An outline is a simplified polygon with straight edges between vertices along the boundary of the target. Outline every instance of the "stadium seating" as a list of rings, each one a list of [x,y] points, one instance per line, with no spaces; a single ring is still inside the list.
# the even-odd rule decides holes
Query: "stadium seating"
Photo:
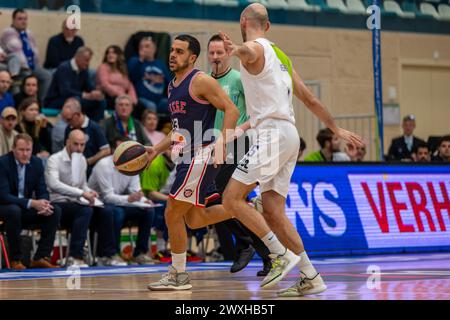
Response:
[[[420,11],[424,14],[430,15],[434,17],[435,19],[439,19],[440,18],[438,13],[435,7],[431,4],[426,2],[422,2],[420,5]]]
[[[343,1],[344,0],[327,0],[327,4],[330,8],[334,8],[338,10],[343,13],[347,13],[348,11],[348,10]]]
[[[321,10],[320,6],[315,5],[311,5],[306,2],[306,0],[287,0],[288,4],[288,9],[291,10],[300,10],[312,12],[317,12],[321,11]]]
[[[269,9],[287,9],[289,5],[288,4],[285,0],[267,0],[267,2],[266,4]]]
[[[413,12],[405,12],[403,11],[398,3],[394,1],[389,0],[384,2],[384,8],[387,12],[391,12],[397,14],[397,16],[404,18],[411,18],[411,19],[415,18],[415,13]]]
[[[366,14],[366,9],[363,4],[360,0],[347,0],[347,5],[348,13],[355,14]]]
[[[450,5],[445,4],[439,4],[438,6],[438,10],[441,20],[450,20]],[[448,3],[450,4],[450,2]]]

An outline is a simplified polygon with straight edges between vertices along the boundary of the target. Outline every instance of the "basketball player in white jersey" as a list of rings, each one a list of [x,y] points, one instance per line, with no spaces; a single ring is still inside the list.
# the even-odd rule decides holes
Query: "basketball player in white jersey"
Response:
[[[299,296],[323,292],[327,287],[309,260],[298,232],[285,214],[285,206],[291,177],[296,164],[299,147],[299,138],[295,123],[292,101],[293,94],[299,99],[329,128],[339,137],[354,145],[361,145],[362,141],[359,136],[336,126],[332,117],[322,104],[304,84],[292,66],[291,60],[278,48],[265,37],[270,25],[266,8],[258,3],[253,3],[244,9],[241,15],[240,24],[244,43],[236,46],[226,34],[220,33],[229,56],[236,56],[240,61],[241,78],[244,89],[248,114],[251,128],[256,131],[256,140],[248,153],[238,165],[223,195],[223,204],[226,211],[231,213],[260,237],[270,251],[273,259],[271,271],[263,281],[260,287],[269,287],[281,280],[297,264],[301,272],[299,278],[293,286],[279,292],[279,296]],[[261,221],[261,214],[247,204],[246,197],[256,186],[258,182],[260,187],[265,221]]]

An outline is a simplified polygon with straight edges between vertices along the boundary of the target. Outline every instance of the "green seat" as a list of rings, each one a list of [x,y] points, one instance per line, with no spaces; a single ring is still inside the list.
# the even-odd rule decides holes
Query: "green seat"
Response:
[[[59,114],[61,110],[57,109],[43,108],[41,109],[43,110],[41,110],[44,115],[48,117],[57,117]]]

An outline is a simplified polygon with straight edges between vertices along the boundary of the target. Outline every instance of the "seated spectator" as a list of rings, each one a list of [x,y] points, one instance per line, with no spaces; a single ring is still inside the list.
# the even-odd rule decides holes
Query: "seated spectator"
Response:
[[[125,137],[131,140],[136,141],[144,145],[150,145],[150,142],[147,137],[141,122],[131,116],[133,110],[132,99],[128,95],[123,95],[116,98],[115,103],[115,112],[112,117],[104,120],[102,125],[106,133],[106,136],[110,146],[115,147],[115,142],[118,137]]]
[[[0,71],[0,113],[5,108],[9,106],[10,106],[14,107],[15,105],[13,97],[9,91],[12,81],[11,82],[11,77],[8,71]]]
[[[33,155],[44,159],[49,157],[51,152],[51,135],[52,125],[48,122],[47,118],[43,117],[39,114],[39,106],[38,101],[33,98],[24,99],[19,107],[19,122],[16,128],[17,132],[22,133],[26,133],[32,137],[33,141]]]
[[[413,133],[416,126],[415,116],[411,114],[404,117],[402,122],[403,136],[399,137],[393,139],[389,148],[387,160],[390,161],[412,161],[412,151],[419,143],[423,143],[424,141],[414,136]]]
[[[88,115],[92,120],[97,121],[103,120],[106,103],[102,92],[93,88],[90,82],[88,72],[89,64],[94,51],[87,47],[79,47],[74,58],[68,61],[61,63],[54,74],[53,79],[46,100],[45,104],[47,108],[61,109],[67,99],[73,97],[79,100],[81,104],[84,113]]]
[[[109,109],[114,110],[115,98],[122,95],[128,95],[131,97],[133,105],[137,105],[137,96],[133,85],[128,78],[127,66],[125,60],[124,54],[121,48],[115,45],[107,47],[104,57],[103,62],[97,70],[97,86],[105,95],[107,103]]]
[[[437,156],[433,158],[434,163],[435,162],[450,162],[450,134],[446,136],[442,137],[439,143],[437,151]]]
[[[104,203],[108,205],[112,205],[114,209],[114,229],[116,250],[116,254],[120,252],[120,237],[122,228],[125,226],[125,222],[131,220],[137,220],[138,224],[138,236],[133,254],[133,261],[139,264],[154,264],[154,261],[148,256],[150,231],[152,226],[154,211],[152,208],[141,208],[133,206],[133,202],[141,202],[144,198],[139,181],[139,176],[126,176],[114,169],[113,156],[111,155],[99,161],[95,167],[89,180],[89,186],[93,189],[98,190],[101,198]],[[122,137],[117,137],[117,146],[122,142],[128,140]]]
[[[19,73],[11,73],[11,71],[15,71],[17,72],[21,70],[17,68],[15,68],[15,66],[20,65],[20,60],[18,56],[12,55],[7,55],[4,49],[0,46],[0,71],[7,71],[10,73],[12,78],[19,76]]]
[[[128,62],[128,66],[129,76],[136,89],[139,103],[143,105],[145,109],[149,109],[155,112],[167,114],[168,112],[168,101],[166,95],[164,94],[169,82],[172,78],[164,62],[155,59],[155,56],[157,49],[156,45],[152,38],[146,37],[141,39],[139,46],[139,57],[132,57]]]
[[[156,130],[158,125],[159,119],[157,113],[156,113],[148,109],[143,112],[142,118],[142,122],[144,126],[145,132],[148,138],[152,145],[156,145],[163,140],[166,136],[164,133]]]
[[[65,132],[65,140],[73,129],[78,129],[83,131],[87,138],[86,146],[85,146],[83,154],[86,157],[88,166],[88,176],[89,176],[94,165],[101,159],[111,154],[111,148],[101,127],[96,122],[89,119],[89,117],[82,113],[80,103],[76,99],[68,100],[64,106],[63,111],[67,118],[69,126],[66,127]]]
[[[51,37],[48,42],[44,67],[52,70],[56,69],[61,63],[65,61],[70,60],[74,57],[76,52],[78,48],[84,46],[84,40],[79,36],[77,36],[78,29],[71,27],[69,28],[67,25],[67,19],[65,19],[62,25],[62,32],[56,35]]]
[[[429,146],[427,143],[423,143],[419,142],[415,147],[412,152],[412,158],[414,162],[430,162],[431,160],[431,154]]]
[[[56,122],[53,127],[51,136],[52,140],[52,152],[55,153],[61,151],[64,147],[66,139],[66,129],[68,126],[68,121],[72,115],[71,114],[70,108],[66,107],[66,105],[75,104],[79,105],[79,101],[74,98],[70,98],[66,100],[61,112],[58,116],[58,120]]]
[[[41,238],[36,252],[30,266],[32,268],[54,268],[49,258],[52,251],[56,233],[61,215],[61,209],[56,205],[50,203],[47,188],[44,177],[44,169],[41,161],[32,155],[33,139],[26,134],[18,134],[13,141],[12,152],[0,157],[0,219],[5,222],[6,233],[8,241],[12,270],[19,270],[27,269],[22,262],[21,231],[29,225],[39,225],[41,229]]]
[[[6,55],[15,56],[18,63],[10,66],[10,72],[14,75],[34,73],[39,80],[39,86],[40,90],[39,95],[41,98],[45,98],[51,81],[51,74],[40,65],[39,54],[36,41],[28,28],[28,17],[27,12],[23,9],[17,9],[13,11],[12,19],[13,17],[12,25],[4,30],[0,38],[0,46],[4,48]]]
[[[38,80],[36,76],[34,75],[29,75],[24,78],[22,82],[21,88],[19,93],[15,94],[14,96],[15,106],[19,106],[24,99],[29,98],[33,98],[38,101],[40,101],[38,91]]]
[[[70,247],[70,256],[66,263],[68,266],[75,265],[81,267],[88,267],[83,260],[83,250],[87,235],[88,228],[94,211],[93,206],[98,195],[97,193],[89,188],[86,181],[86,173],[87,165],[86,160],[82,154],[85,144],[86,138],[83,132],[79,130],[73,130],[66,142],[66,147],[61,151],[52,155],[48,160],[45,172],[45,177],[50,195],[51,201],[59,205],[62,210],[61,222],[61,226],[70,229],[71,236]]]
[[[346,149],[345,147],[345,152],[350,161],[355,162],[360,162],[364,161],[364,158],[366,154],[366,147],[365,143],[363,146],[357,146],[357,147],[350,144],[347,144]]]
[[[12,107],[7,107],[1,112],[0,127],[0,156],[4,155],[10,152],[12,149],[13,142],[15,137],[18,133],[14,129],[16,126],[18,121],[18,117],[16,109]]]
[[[309,154],[305,157],[304,161],[309,162],[328,162],[335,161],[333,158],[333,154],[340,151],[340,139],[328,128],[324,128],[326,129],[321,129],[316,137],[317,142],[320,144],[321,150],[316,151]]]

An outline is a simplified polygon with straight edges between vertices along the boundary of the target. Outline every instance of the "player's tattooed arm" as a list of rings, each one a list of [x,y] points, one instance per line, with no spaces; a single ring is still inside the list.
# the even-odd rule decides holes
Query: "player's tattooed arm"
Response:
[[[337,126],[332,116],[322,103],[311,91],[304,83],[298,74],[294,69],[292,74],[294,87],[294,95],[305,104],[308,109],[315,115],[330,129],[335,133],[338,137],[347,141],[351,144],[357,146],[363,146],[364,144],[362,138],[355,134],[351,132],[341,128]]]

